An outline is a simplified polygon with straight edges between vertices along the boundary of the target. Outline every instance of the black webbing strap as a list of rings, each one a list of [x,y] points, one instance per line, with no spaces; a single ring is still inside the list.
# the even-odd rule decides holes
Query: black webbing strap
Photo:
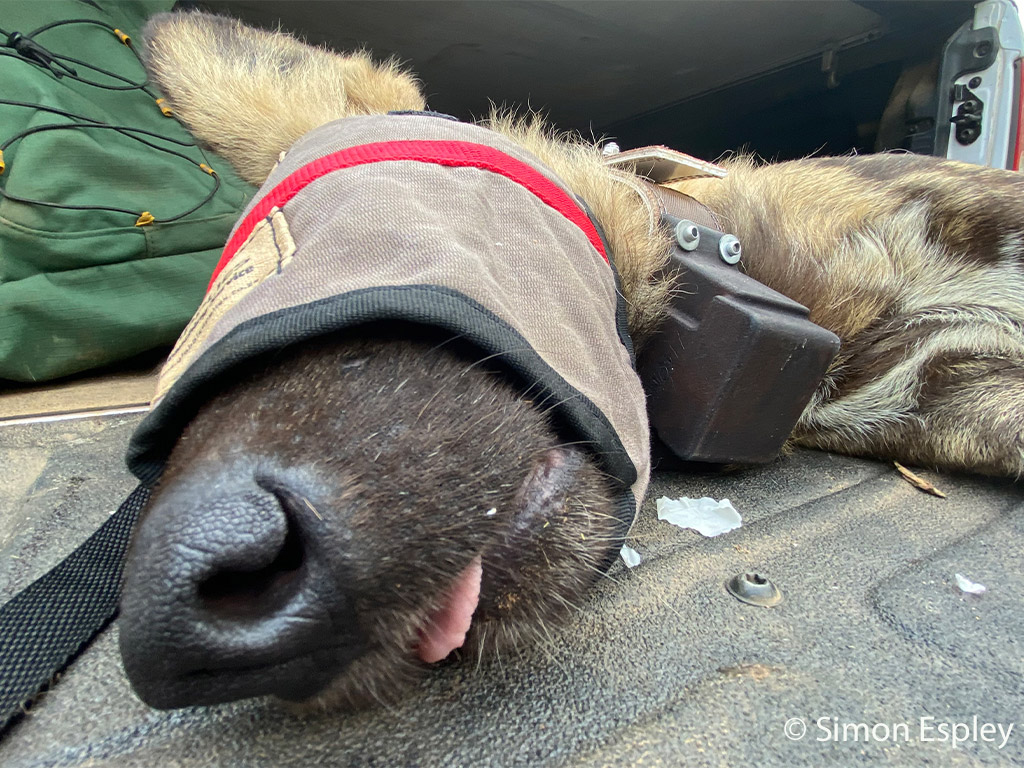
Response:
[[[26,705],[64,669],[113,618],[117,611],[124,560],[133,526],[150,493],[149,489],[140,485],[130,494],[117,511],[101,527],[59,564],[20,592],[0,609],[0,734],[25,711]]]

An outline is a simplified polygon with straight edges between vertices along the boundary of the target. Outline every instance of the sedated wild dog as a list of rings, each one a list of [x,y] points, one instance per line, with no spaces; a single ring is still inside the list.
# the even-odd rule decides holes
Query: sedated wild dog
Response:
[[[335,331],[302,336],[271,297],[278,347],[259,346],[248,315],[230,330],[244,350],[225,354],[231,368],[211,367],[219,351],[187,332],[174,355],[210,375],[133,448],[138,469],[160,433],[167,452],[139,473],[160,481],[137,530],[127,569],[120,632],[125,667],[139,696],[155,706],[170,707],[268,694],[352,705],[388,695],[463,644],[473,654],[526,642],[544,632],[593,583],[614,555],[647,482],[646,421],[617,409],[638,399],[619,338],[605,333],[588,370],[558,358],[580,328],[615,328],[616,296],[600,247],[616,270],[631,338],[638,347],[657,328],[674,285],[659,277],[671,245],[631,186],[604,165],[597,147],[497,114],[483,128],[449,123],[439,117],[384,114],[425,109],[413,77],[361,54],[340,55],[218,17],[195,13],[158,15],[146,29],[146,66],[183,122],[270,198],[283,183],[297,196],[257,212],[220,277],[194,324],[212,326],[299,271],[301,259],[344,258],[354,274],[399,260],[432,279],[457,281],[431,293],[480,310],[505,347],[407,304],[408,318],[379,308],[318,295],[302,322],[341,323]],[[841,337],[841,351],[792,434],[799,445],[1016,478],[1024,467],[1024,208],[1020,176],[916,155],[806,159],[772,166],[734,160],[725,179],[697,179],[676,185],[711,208],[742,241],[749,274],[810,308],[812,319]],[[544,267],[572,250],[610,288],[589,304],[566,292],[565,326],[535,314],[516,326],[515,305],[549,293],[551,276],[526,270],[507,278],[501,260]],[[356,168],[352,146],[474,144],[490,166],[399,155]],[[350,163],[295,190],[292,181],[329,154]],[[467,303],[455,284],[491,297],[499,308]],[[434,252],[467,260],[432,274]],[[402,284],[403,296],[422,296],[420,274]],[[392,285],[383,293],[357,282],[350,295],[393,296]],[[589,217],[599,225],[604,240],[586,242]],[[161,392],[165,405],[191,372]],[[475,263],[487,279],[458,274]],[[262,268],[260,279],[231,293]]]

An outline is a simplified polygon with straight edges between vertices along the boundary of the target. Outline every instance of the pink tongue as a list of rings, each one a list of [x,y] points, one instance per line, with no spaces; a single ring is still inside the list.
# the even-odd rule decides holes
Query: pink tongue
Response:
[[[418,657],[425,662],[432,663],[444,659],[454,650],[462,646],[471,624],[472,617],[478,603],[482,574],[482,566],[481,557],[477,556],[457,578],[446,598],[445,603],[439,611],[429,617],[420,631],[420,638],[417,650]]]

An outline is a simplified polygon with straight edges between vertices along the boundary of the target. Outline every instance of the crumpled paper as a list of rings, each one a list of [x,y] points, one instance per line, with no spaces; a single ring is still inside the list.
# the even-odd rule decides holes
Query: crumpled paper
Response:
[[[960,573],[954,573],[957,586],[962,592],[975,595],[980,595],[987,591],[987,587],[985,585],[978,583],[972,581]]]
[[[690,528],[707,537],[714,537],[740,527],[743,520],[727,498],[720,501],[705,497],[697,500],[684,497],[674,500],[663,496],[657,500],[657,514],[659,519],[684,528]]]
[[[643,561],[639,553],[634,549],[627,545],[623,545],[620,551],[620,555],[626,566],[633,569]]]

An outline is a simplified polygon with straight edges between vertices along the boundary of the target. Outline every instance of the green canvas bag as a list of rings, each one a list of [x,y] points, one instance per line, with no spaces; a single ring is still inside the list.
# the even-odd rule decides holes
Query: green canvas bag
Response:
[[[225,161],[194,146],[189,132],[154,101],[155,87],[148,94],[130,84],[145,82],[145,71],[123,38],[137,36],[149,14],[170,9],[171,0],[111,2],[104,0],[4,0],[0,12],[0,147],[3,151],[0,196],[0,379],[34,383],[101,366],[174,342],[197,307],[231,229],[254,190],[236,176]],[[153,132],[157,136],[91,126],[89,120]],[[45,49],[41,57],[33,53],[32,42]],[[33,204],[14,200],[14,196],[39,201]],[[121,76],[122,81],[93,67]]]

